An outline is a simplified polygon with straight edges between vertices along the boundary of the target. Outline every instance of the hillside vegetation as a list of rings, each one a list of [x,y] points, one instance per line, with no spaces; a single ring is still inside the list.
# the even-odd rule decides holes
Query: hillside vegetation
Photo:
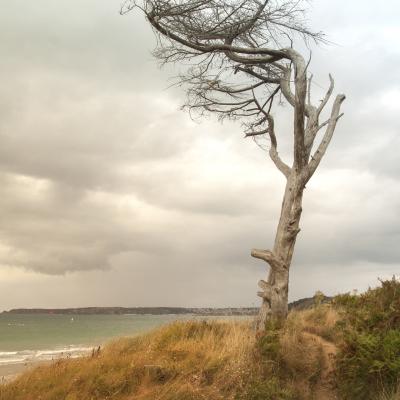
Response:
[[[365,293],[360,295],[352,295],[348,294],[337,296],[334,301],[334,306],[341,312],[341,319],[338,327],[342,337],[339,343],[339,349],[336,366],[338,386],[344,399],[379,399],[379,393],[383,393],[381,398],[400,400],[400,282],[394,279],[381,282],[381,287],[369,290]]]
[[[176,322],[139,337],[119,339],[90,356],[78,359],[60,360],[48,366],[41,366],[21,376],[15,381],[0,387],[0,400],[102,400],[106,399],[127,400],[223,400],[320,400],[343,399],[389,400],[400,399],[400,392],[396,393],[400,371],[400,283],[393,280],[382,283],[381,287],[359,296],[349,294],[336,297],[331,304],[320,304],[310,309],[291,312],[284,326],[270,325],[265,335],[256,337],[250,322],[202,321]]]

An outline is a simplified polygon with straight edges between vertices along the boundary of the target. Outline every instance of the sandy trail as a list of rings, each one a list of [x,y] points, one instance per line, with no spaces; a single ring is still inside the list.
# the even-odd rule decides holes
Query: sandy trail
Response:
[[[337,352],[337,348],[335,344],[325,339],[318,335],[308,332],[304,332],[304,335],[313,341],[321,348],[322,354],[322,369],[320,379],[316,385],[314,389],[314,398],[317,400],[337,400],[339,399],[334,388],[333,383],[334,362],[335,356]]]

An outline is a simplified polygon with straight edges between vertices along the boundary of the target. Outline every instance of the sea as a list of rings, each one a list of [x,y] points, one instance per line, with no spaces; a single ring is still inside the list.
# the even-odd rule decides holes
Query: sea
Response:
[[[69,357],[74,358],[86,354],[114,338],[126,336],[133,336],[150,330],[164,324],[180,319],[190,319],[191,315],[65,315],[43,314],[7,314],[0,314],[0,365],[23,364],[50,360],[62,357]]]

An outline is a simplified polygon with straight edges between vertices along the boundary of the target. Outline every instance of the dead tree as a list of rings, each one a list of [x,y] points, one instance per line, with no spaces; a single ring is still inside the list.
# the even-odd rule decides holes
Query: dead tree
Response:
[[[269,156],[279,171],[284,175],[286,182],[280,217],[273,246],[270,250],[253,249],[250,255],[266,262],[269,267],[268,279],[260,281],[258,294],[262,299],[257,328],[263,330],[267,320],[273,318],[282,319],[287,316],[289,273],[302,210],[303,190],[323,158],[340,117],[340,108],[345,96],[337,95],[325,120],[321,116],[331,97],[334,87],[334,82],[331,76],[329,89],[317,105],[312,104],[311,88],[312,77],[307,74],[308,63],[302,55],[294,49],[294,42],[324,41],[323,34],[310,31],[304,22],[302,0],[296,0],[127,0],[120,12],[124,14],[135,8],[142,10],[157,36],[158,44],[153,54],[163,63],[179,63],[182,71],[178,77],[178,83],[185,85],[187,92],[187,102],[185,106],[191,111],[216,113],[221,119],[228,118],[241,121],[244,127],[245,136],[259,142],[261,137],[269,139]],[[293,109],[293,159],[289,166],[278,154],[278,138],[271,109],[276,99],[287,102]],[[322,130],[321,137],[317,134]]]

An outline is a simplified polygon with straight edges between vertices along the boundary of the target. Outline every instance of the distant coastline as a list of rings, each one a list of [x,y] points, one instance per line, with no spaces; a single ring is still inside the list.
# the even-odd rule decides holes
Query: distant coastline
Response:
[[[122,315],[126,314],[145,315],[162,315],[173,314],[178,315],[191,314],[197,316],[249,316],[256,315],[258,311],[258,307],[250,307],[202,308],[170,307],[85,307],[81,308],[57,308],[53,309],[49,308],[22,308],[12,309],[8,311],[3,311],[2,314],[44,314],[67,315]],[[303,309],[311,307],[314,303],[314,298],[310,297],[297,300],[289,304],[289,309]],[[332,297],[323,297],[322,302],[329,302]]]
[[[237,308],[196,308],[174,307],[84,307],[82,308],[68,308],[58,309],[36,308],[29,309],[25,308],[12,309],[8,311],[3,311],[3,314],[39,314],[84,315],[95,315],[99,314],[106,315],[121,315],[125,314],[148,315],[161,315],[172,314],[179,315],[190,314],[202,316],[214,316],[245,315],[255,315],[258,309],[253,307]]]

